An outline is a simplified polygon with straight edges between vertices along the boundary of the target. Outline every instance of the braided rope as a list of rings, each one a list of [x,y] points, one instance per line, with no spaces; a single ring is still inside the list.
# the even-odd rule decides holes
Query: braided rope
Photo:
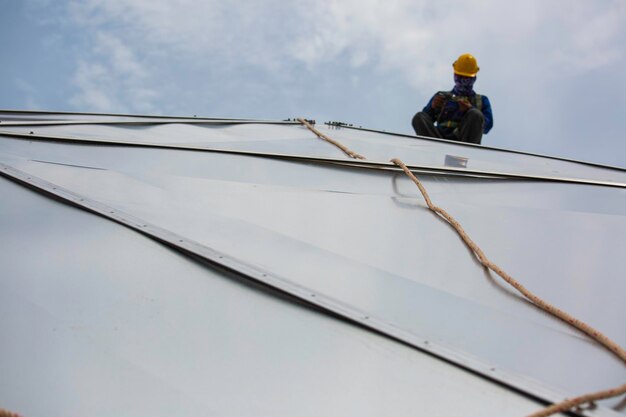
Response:
[[[0,417],[21,417],[19,414],[11,412],[7,410],[0,408]]]
[[[351,150],[342,144],[332,139],[320,132],[316,129],[309,123],[303,118],[296,119],[310,130],[317,136],[322,139],[332,144],[337,147],[341,150],[348,156],[355,159],[365,160],[365,157]]]
[[[401,160],[392,158],[391,162],[400,167],[405,173],[417,186],[426,202],[429,209],[446,220],[455,230],[465,243],[474,253],[482,265],[493,271],[525,297],[538,307],[579,330],[598,342],[617,356],[626,364],[626,350],[602,333],[586,323],[545,301],[531,292],[497,265],[488,259],[481,249],[469,236],[458,221],[445,210],[433,204],[424,186],[414,175]],[[567,411],[583,404],[620,395],[626,393],[626,384],[617,387],[580,396],[556,403],[527,417],[546,417],[558,412]]]
[[[400,159],[394,158],[390,162],[400,167],[407,176],[415,183],[423,197],[429,209],[444,219],[452,226],[463,241],[472,251],[482,265],[494,272],[526,298],[538,307],[584,333],[610,351],[626,364],[626,350],[601,332],[584,322],[577,319],[568,313],[545,301],[531,292],[497,265],[488,259],[482,250],[469,236],[458,221],[444,209],[433,204],[424,186]],[[527,417],[547,417],[556,413],[568,411],[587,403],[593,406],[595,401],[615,397],[626,393],[626,383],[617,387],[583,395],[556,403],[530,415]],[[350,156],[355,157],[345,151],[358,155],[344,146],[322,134],[303,119],[297,119],[319,137],[333,144]],[[358,159],[366,159],[360,155]]]

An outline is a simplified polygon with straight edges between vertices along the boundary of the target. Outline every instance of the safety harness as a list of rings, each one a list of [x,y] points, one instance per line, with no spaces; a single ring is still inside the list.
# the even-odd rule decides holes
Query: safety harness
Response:
[[[449,120],[442,122],[441,119],[444,113],[451,113],[446,111],[446,106],[449,101],[458,101],[463,99],[467,99],[473,106],[482,112],[483,104],[483,100],[481,95],[477,94],[473,96],[454,96],[448,91],[442,91],[437,93],[445,96],[446,100],[444,102],[437,118],[437,126],[440,128],[444,128],[455,129],[459,126],[459,121]]]

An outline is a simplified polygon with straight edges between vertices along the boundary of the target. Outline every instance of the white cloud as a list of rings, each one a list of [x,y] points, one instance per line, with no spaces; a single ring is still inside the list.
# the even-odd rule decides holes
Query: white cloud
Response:
[[[296,38],[296,47],[291,51],[293,56],[312,66],[331,62],[338,56],[345,53],[370,57],[370,62],[389,72],[401,74],[409,84],[417,88],[427,88],[435,81],[449,81],[450,63],[460,53],[471,52],[481,58],[485,69],[493,68],[492,72],[516,78],[532,75],[563,73],[564,67],[573,74],[581,73],[611,64],[623,56],[624,23],[626,19],[626,3],[619,1],[606,2],[562,1],[541,2],[531,1],[514,3],[491,0],[464,2],[441,1],[428,3],[409,0],[379,1],[375,0],[363,1],[323,1],[305,5],[310,11],[310,19],[315,21],[308,32]]]
[[[76,106],[103,112],[110,112],[114,110],[118,107],[123,108],[122,104],[113,97],[115,93],[113,93],[107,88],[111,82],[105,67],[99,64],[93,64],[83,61],[79,61],[77,70],[73,80],[80,92],[70,99]]]
[[[595,3],[578,3],[573,9],[573,13],[568,14],[567,23],[571,31],[571,40],[556,58],[555,63],[574,72],[584,72],[609,65],[623,57],[623,50],[624,28],[626,24],[626,3],[622,1],[601,3],[599,8]],[[623,42],[614,42],[621,38]]]
[[[37,99],[37,89],[32,85],[28,82],[22,78],[18,78],[14,80],[15,86],[21,94],[23,98],[23,102],[26,109],[37,109],[41,108]]]
[[[162,49],[182,60],[197,61],[199,66],[209,55],[217,57],[228,65],[252,65],[264,70],[281,68],[285,60],[303,62],[310,68],[329,63],[345,53],[356,68],[368,62],[382,69],[400,72],[412,83],[416,76],[424,81],[433,77],[419,76],[427,70],[449,71],[449,62],[459,53],[467,51],[481,51],[486,57],[490,49],[506,50],[505,45],[510,45],[511,55],[536,43],[537,37],[546,36],[545,42],[558,44],[558,52],[542,57],[551,65],[561,65],[563,60],[578,53],[591,54],[591,60],[571,60],[570,64],[582,70],[607,63],[621,54],[621,46],[615,42],[624,21],[625,7],[622,1],[590,3],[583,0],[542,2],[532,1],[515,3],[487,0],[460,3],[449,1],[429,3],[412,0],[337,0],[317,1],[309,0],[284,3],[272,0],[260,1],[226,1],[107,0],[88,0],[71,3],[72,16],[81,24],[99,30],[99,35],[94,42],[119,54],[113,62],[117,65],[134,65],[129,47],[121,42],[121,37],[135,49]],[[104,31],[119,33],[119,38]]]
[[[113,112],[127,111],[134,112],[157,112],[153,101],[158,95],[155,89],[148,86],[148,72],[131,48],[110,32],[100,30],[94,32],[92,48],[88,58],[82,58],[77,63],[77,68],[72,81],[78,92],[71,97],[71,103],[78,107],[94,111]]]
[[[146,72],[138,61],[133,51],[118,38],[108,32],[98,31],[95,37],[94,52],[99,55],[107,57],[112,70],[119,74],[130,78],[134,81],[138,81],[146,75]]]
[[[74,77],[78,90],[73,103],[92,106],[97,110],[170,111],[193,106],[193,113],[205,110],[218,114],[233,111],[237,117],[254,106],[277,107],[289,112],[289,104],[305,110],[341,113],[349,101],[365,119],[375,113],[377,120],[398,119],[397,112],[415,110],[393,108],[394,99],[418,108],[436,90],[451,87],[451,63],[460,53],[471,52],[478,57],[481,68],[477,88],[492,97],[496,119],[495,132],[500,135],[499,145],[543,146],[541,134],[552,138],[576,133],[555,125],[554,119],[576,118],[567,114],[568,103],[557,92],[569,86],[576,89],[581,75],[624,64],[623,39],[626,32],[626,4],[621,0],[567,0],[508,2],[489,0],[431,2],[411,0],[296,0],[290,3],[276,0],[207,1],[175,0],[71,0],[68,15],[83,29],[91,51],[82,56]],[[368,110],[362,96],[339,97],[347,92],[342,83],[348,83],[353,93],[379,96],[366,103],[382,107]],[[518,123],[521,113],[534,123]],[[311,79],[318,84],[311,90]],[[390,85],[400,91],[388,91]],[[568,138],[560,138],[567,147]]]

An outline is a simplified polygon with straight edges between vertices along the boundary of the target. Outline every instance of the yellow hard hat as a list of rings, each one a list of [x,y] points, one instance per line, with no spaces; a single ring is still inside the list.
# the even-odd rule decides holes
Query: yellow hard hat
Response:
[[[479,70],[476,59],[473,55],[467,53],[463,54],[453,63],[454,73],[462,76],[471,77],[476,77],[476,75]]]

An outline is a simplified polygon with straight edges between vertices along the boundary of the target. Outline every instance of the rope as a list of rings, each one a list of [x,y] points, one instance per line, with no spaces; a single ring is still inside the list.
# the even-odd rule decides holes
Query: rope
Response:
[[[390,162],[400,167],[409,178],[415,183],[423,197],[429,209],[447,221],[455,230],[464,242],[472,251],[482,265],[494,272],[536,306],[582,332],[605,347],[626,364],[626,350],[602,333],[596,329],[566,312],[545,301],[531,292],[497,265],[488,259],[482,250],[469,236],[458,221],[444,209],[433,204],[424,186],[400,159],[394,158]],[[615,397],[626,393],[626,383],[617,387],[583,395],[556,403],[530,415],[527,417],[546,417],[557,413],[571,410],[585,404],[595,405],[594,401]],[[307,127],[319,136],[343,150],[347,148],[333,140],[328,138],[311,126],[307,124]],[[298,119],[302,123],[306,123],[303,119]],[[358,159],[366,159],[362,157]]]
[[[355,159],[365,160],[365,157],[351,150],[342,144],[332,139],[320,132],[316,129],[308,122],[303,118],[296,119],[305,126],[320,138],[332,144],[337,147],[341,150],[348,156]]]
[[[543,310],[565,322],[586,334],[609,350],[626,364],[626,351],[620,346],[605,335],[584,322],[579,320],[562,310],[545,301],[531,292],[497,265],[488,259],[482,250],[469,236],[462,227],[460,223],[445,210],[433,204],[424,186],[414,175],[401,160],[392,158],[391,162],[400,167],[405,173],[417,186],[426,202],[429,209],[446,220],[456,231],[465,243],[474,253],[482,265],[494,272],[534,304]],[[566,411],[583,404],[620,395],[626,393],[626,384],[614,388],[584,395],[557,403],[531,415],[528,417],[546,417],[559,412]]]

